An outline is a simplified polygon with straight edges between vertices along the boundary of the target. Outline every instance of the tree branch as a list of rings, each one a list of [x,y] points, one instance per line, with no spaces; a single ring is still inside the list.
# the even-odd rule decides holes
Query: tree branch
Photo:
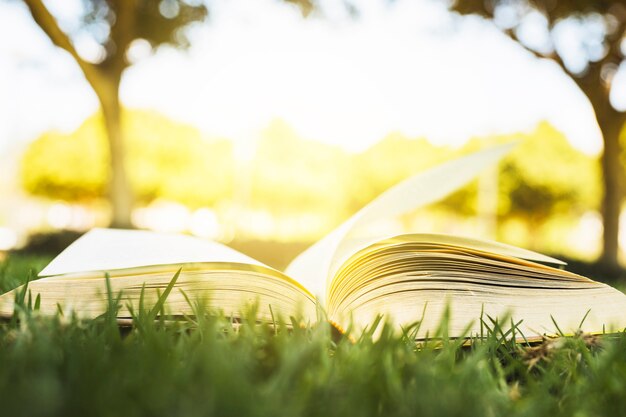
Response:
[[[90,84],[93,86],[99,76],[98,72],[96,67],[82,59],[72,44],[68,35],[61,30],[55,18],[48,10],[41,0],[23,0],[28,8],[34,20],[49,38],[53,44],[69,53],[77,63],[81,69]]]
[[[529,47],[522,42],[516,34],[513,29],[508,29],[503,31],[507,36],[520,45],[526,50],[532,53],[536,57],[542,59],[550,59],[556,62],[567,74],[574,75],[569,72],[563,61],[556,51],[549,54],[544,54],[537,51]]]
[[[128,64],[126,57],[126,53],[128,48],[135,36],[134,30],[136,22],[137,8],[137,2],[128,0],[111,0],[110,4],[116,16],[115,21],[111,27],[110,43],[108,46],[115,49],[109,52],[108,62],[104,63],[111,66],[114,73],[119,77]]]

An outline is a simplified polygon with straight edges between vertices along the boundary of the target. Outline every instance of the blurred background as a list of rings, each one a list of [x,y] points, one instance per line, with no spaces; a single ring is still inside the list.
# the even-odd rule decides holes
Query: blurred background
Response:
[[[445,200],[390,221],[389,230],[450,233],[495,239],[568,259],[579,269],[591,268],[599,279],[620,276],[625,257],[626,225],[622,228],[624,185],[623,125],[626,118],[626,73],[624,69],[626,9],[622,1],[408,0],[293,1],[265,0],[0,0],[0,253],[17,250],[55,254],[83,231],[96,226],[133,227],[190,234],[222,241],[278,268],[392,185],[424,169],[492,144],[519,140],[519,146],[500,165]]]

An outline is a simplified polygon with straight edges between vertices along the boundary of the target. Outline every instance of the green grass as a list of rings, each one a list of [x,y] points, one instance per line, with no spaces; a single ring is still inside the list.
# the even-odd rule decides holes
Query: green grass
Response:
[[[593,416],[626,415],[626,334],[599,339],[582,335],[550,341],[532,348],[515,344],[497,332],[469,347],[463,347],[460,342],[449,341],[417,347],[408,337],[395,333],[384,323],[378,339],[368,332],[357,336],[356,342],[335,337],[326,325],[291,330],[254,325],[254,310],[236,332],[226,317],[206,314],[200,307],[197,318],[168,325],[152,320],[148,311],[138,315],[135,325],[129,329],[119,329],[110,315],[84,322],[61,317],[42,318],[24,309],[18,320],[0,325],[0,414],[4,416],[310,416]],[[29,269],[37,270],[48,260],[28,258],[12,258],[0,268],[0,286],[4,289],[27,278]]]

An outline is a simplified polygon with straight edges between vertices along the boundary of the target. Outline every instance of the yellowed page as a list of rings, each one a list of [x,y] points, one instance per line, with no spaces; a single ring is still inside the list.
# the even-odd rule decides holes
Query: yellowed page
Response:
[[[480,314],[486,323],[493,327],[489,317],[498,318],[505,332],[510,326],[510,321],[502,321],[507,317],[512,318],[515,323],[521,322],[517,328],[529,339],[538,339],[542,334],[554,335],[559,332],[554,323],[566,334],[572,335],[579,329],[591,333],[623,331],[626,326],[624,314],[626,310],[626,296],[619,291],[603,284],[585,289],[563,289],[553,290],[526,288],[500,288],[490,294],[478,293],[484,287],[467,285],[463,288],[451,287],[443,291],[425,284],[418,293],[409,291],[384,296],[360,306],[356,306],[349,311],[352,321],[360,328],[369,324],[380,314],[387,319],[391,318],[397,326],[406,326],[419,320],[423,319],[417,339],[424,339],[428,334],[433,335],[440,324],[446,308],[450,308],[450,318],[448,330],[449,337],[467,337],[481,334]]]
[[[528,260],[547,261],[551,258],[498,243],[443,235],[416,234],[401,236],[372,244],[351,257],[333,279],[329,290],[327,310],[330,317],[341,323],[351,323],[360,328],[369,325],[378,313],[393,321],[399,328],[422,319],[422,313],[427,309],[417,338],[425,338],[427,331],[432,335],[439,325],[446,307],[451,307],[450,337],[469,336],[464,332],[469,330],[473,336],[480,331],[480,316],[498,318],[508,327],[507,313],[512,314],[515,321],[523,320],[519,328],[530,338],[545,333],[554,334],[556,330],[551,317],[555,319],[563,331],[570,333],[576,330],[586,313],[590,311],[581,329],[594,333],[626,328],[626,296],[613,288],[572,273]]]
[[[423,242],[431,244],[439,244],[455,246],[482,252],[486,252],[503,256],[524,259],[539,262],[550,263],[560,265],[565,265],[565,262],[539,253],[498,242],[459,236],[440,234],[410,234],[399,236],[394,239],[395,243],[419,243]]]
[[[210,263],[214,262],[247,264],[268,267],[259,262],[232,249],[218,243],[190,236],[134,230],[104,229],[96,228],[79,238],[51,262],[38,276],[43,277],[95,271],[108,271],[149,266],[192,263]]]
[[[335,276],[342,264],[358,252],[373,245],[382,247],[385,246],[391,246],[403,243],[425,243],[433,245],[444,245],[460,247],[468,251],[486,252],[492,254],[499,255],[508,260],[511,258],[518,258],[532,261],[557,265],[567,265],[563,261],[535,252],[498,242],[453,235],[425,233],[414,233],[396,236],[382,235],[377,235],[364,238],[354,238],[348,237],[342,242],[341,247],[342,252],[338,255],[344,254],[345,258],[337,257],[337,263],[333,262],[331,269],[332,276]]]
[[[295,258],[286,270],[286,274],[299,281],[320,299],[324,298],[328,282],[342,263],[357,251],[368,244],[359,238],[356,246],[356,240],[348,241],[349,237],[357,236],[360,227],[375,221],[393,217],[437,201],[457,190],[475,178],[486,168],[496,163],[514,147],[516,143],[511,143],[492,147],[446,163],[412,177],[386,191],[328,235]]]
[[[218,263],[192,263],[184,266],[166,302],[168,313],[177,316],[194,314],[193,303],[197,300],[205,304],[206,308],[224,311],[226,315],[234,317],[245,311],[246,306],[257,304],[259,319],[268,322],[273,320],[272,314],[280,315],[284,318],[291,316],[300,317],[314,323],[317,315],[315,299],[298,284],[281,273],[271,269],[253,265]],[[82,273],[48,277],[33,281],[28,284],[29,295],[34,299],[41,295],[39,313],[47,315],[55,315],[60,305],[66,316],[73,313],[82,318],[95,318],[106,311],[108,304],[107,283],[102,272],[96,273]],[[108,284],[115,295],[120,295],[121,310],[117,314],[118,320],[130,319],[131,315],[127,305],[132,305],[136,312],[143,297],[146,306],[151,307],[171,282],[174,272],[163,267],[137,268],[113,271]],[[24,287],[0,295],[0,317],[12,317],[15,306],[15,297]]]

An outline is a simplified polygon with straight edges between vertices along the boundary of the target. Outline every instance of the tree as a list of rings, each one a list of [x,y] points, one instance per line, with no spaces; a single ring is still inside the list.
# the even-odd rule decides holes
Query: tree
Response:
[[[546,58],[555,61],[573,79],[592,105],[604,139],[604,149],[601,159],[603,175],[603,191],[602,212],[604,228],[603,251],[600,261],[609,267],[618,268],[618,247],[619,218],[623,194],[623,171],[620,161],[621,150],[620,133],[626,118],[626,113],[615,108],[610,99],[613,77],[624,59],[622,42],[626,32],[626,2],[617,0],[598,1],[560,0],[452,0],[451,9],[461,14],[476,14],[494,21],[504,33],[539,58]],[[524,30],[529,24],[542,27],[544,35],[541,42],[524,36]],[[572,59],[571,51],[576,47],[576,60]]]
[[[193,22],[202,21],[208,13],[206,6],[186,0],[83,0],[83,12],[79,17],[78,27],[84,33],[89,33],[93,40],[102,45],[102,57],[95,62],[89,61],[79,54],[73,43],[71,35],[62,30],[56,19],[41,0],[23,0],[32,15],[33,19],[55,45],[70,54],[77,64],[98,98],[102,111],[108,142],[110,169],[108,177],[108,194],[112,210],[112,227],[130,227],[133,193],[126,173],[124,134],[122,127],[122,114],[119,98],[119,88],[123,73],[131,64],[127,56],[128,49],[134,41],[142,39],[148,42],[152,48],[165,44],[186,48],[189,44],[181,29]]]

